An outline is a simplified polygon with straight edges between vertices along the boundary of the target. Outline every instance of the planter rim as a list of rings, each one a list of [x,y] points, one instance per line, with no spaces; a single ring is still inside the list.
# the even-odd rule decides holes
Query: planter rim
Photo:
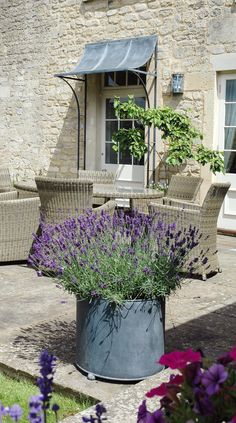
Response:
[[[142,299],[126,300],[121,304],[119,305],[121,306],[126,303],[140,302],[153,302],[160,301],[166,298],[165,297],[164,295],[163,297],[159,297],[155,299]],[[82,298],[84,299],[78,298],[76,295],[76,300],[79,301],[86,301],[90,302],[95,301],[102,301],[111,302],[109,303],[114,304],[114,302],[112,302],[103,298],[94,298],[90,299]]]

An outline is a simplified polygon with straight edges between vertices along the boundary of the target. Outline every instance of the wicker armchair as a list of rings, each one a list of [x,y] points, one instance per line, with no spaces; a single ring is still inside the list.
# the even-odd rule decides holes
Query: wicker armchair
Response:
[[[191,225],[196,227],[202,235],[198,246],[193,249],[190,256],[194,258],[200,256],[201,251],[206,252],[206,256],[208,260],[207,264],[203,265],[201,261],[195,271],[196,274],[200,274],[205,281],[208,273],[220,271],[216,245],[217,241],[217,223],[218,215],[226,194],[230,186],[230,183],[213,183],[210,187],[203,202],[202,206],[187,203],[183,203],[181,208],[168,205],[162,205],[151,203],[148,211],[152,214],[157,213],[157,218],[169,223],[176,222],[177,228],[182,229],[187,228]]]
[[[2,192],[13,191],[15,190],[12,184],[10,176],[9,169],[5,167],[1,166],[0,167],[0,193]]]
[[[81,181],[88,181],[99,184],[114,184],[115,182],[115,175],[111,172],[104,171],[88,170],[79,170],[78,173],[78,179]],[[96,205],[101,205],[105,203],[105,198],[99,197],[93,197],[93,204]]]
[[[92,208],[93,192],[93,183],[89,182],[81,181],[77,179],[65,179],[42,177],[36,177],[35,179],[41,203],[41,211],[42,219],[47,223],[59,223],[71,217],[75,217],[84,212],[87,208]],[[94,211],[98,212],[102,212],[103,210],[112,214],[115,210],[116,204],[114,201],[109,201],[102,206],[95,208]]]
[[[32,245],[33,239],[32,234],[37,232],[39,221],[39,204],[40,206],[39,198],[32,198],[18,199],[18,195],[17,191],[12,192],[0,193],[0,262],[23,260],[27,259]]]
[[[81,181],[90,181],[96,183],[109,184],[113,184],[115,181],[115,175],[111,172],[104,171],[90,170],[79,170],[78,173],[78,179]]]
[[[195,202],[198,193],[203,180],[201,177],[186,176],[178,175],[173,175],[170,181],[170,183],[165,197],[163,197],[163,204],[167,204],[171,205],[173,200],[180,202],[184,201],[189,202]]]

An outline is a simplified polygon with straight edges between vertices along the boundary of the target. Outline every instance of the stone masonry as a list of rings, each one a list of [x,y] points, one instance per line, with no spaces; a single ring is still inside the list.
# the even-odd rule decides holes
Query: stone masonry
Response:
[[[188,112],[198,128],[202,129],[205,144],[215,148],[213,133],[215,122],[216,71],[212,68],[212,57],[224,54],[236,53],[236,4],[233,0],[88,0],[0,0],[0,114],[0,164],[8,165],[15,180],[48,172],[52,174],[71,175],[76,174],[77,164],[77,116],[76,105],[70,89],[65,83],[54,76],[54,74],[72,69],[81,56],[86,43],[109,39],[115,39],[154,34],[158,34],[158,105],[168,105]],[[184,73],[185,79],[184,95],[172,96],[170,89],[171,75],[174,71]],[[83,82],[74,86],[79,94],[82,110],[80,157],[80,167],[83,167],[83,119],[84,109]],[[198,167],[192,170],[198,172]]]

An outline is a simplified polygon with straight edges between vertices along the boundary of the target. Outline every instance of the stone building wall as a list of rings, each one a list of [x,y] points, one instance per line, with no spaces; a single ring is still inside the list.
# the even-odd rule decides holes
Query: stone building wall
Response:
[[[72,69],[81,56],[86,43],[100,41],[106,39],[115,39],[154,34],[158,34],[158,104],[171,106],[181,110],[188,110],[197,127],[204,133],[204,143],[213,147],[213,131],[215,120],[214,106],[216,89],[216,73],[212,66],[212,56],[236,52],[236,0],[87,0],[1,0],[0,30],[0,164],[10,165],[14,178],[32,177],[36,174],[48,172],[72,175],[76,173],[77,163],[77,114],[76,105],[70,89],[64,82],[54,77],[56,73]],[[173,96],[169,90],[172,72],[182,72],[185,76],[185,87],[183,95]],[[82,106],[81,149],[83,148],[83,87],[77,83],[76,89],[79,94]],[[83,153],[79,164],[83,167]]]

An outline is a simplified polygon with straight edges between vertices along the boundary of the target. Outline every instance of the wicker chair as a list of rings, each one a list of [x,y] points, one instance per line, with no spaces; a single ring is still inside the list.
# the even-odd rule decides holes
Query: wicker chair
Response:
[[[1,166],[0,167],[0,193],[2,192],[13,191],[15,190],[12,184],[10,176],[9,169],[5,167]]]
[[[78,179],[81,181],[88,181],[99,184],[114,184],[115,182],[115,175],[111,172],[104,171],[88,170],[79,170],[78,173]],[[101,205],[105,203],[105,198],[99,197],[93,197],[93,204],[96,205]]]
[[[201,251],[206,252],[205,254],[208,259],[207,265],[203,265],[201,260],[195,271],[196,274],[200,274],[205,281],[208,273],[220,271],[216,245],[217,241],[217,223],[218,215],[226,194],[230,186],[230,183],[213,183],[210,187],[201,206],[188,203],[182,203],[182,207],[176,207],[168,205],[163,205],[151,203],[149,207],[149,212],[152,214],[157,214],[157,218],[169,223],[176,222],[177,228],[182,229],[187,228],[191,225],[196,227],[202,235],[198,246],[193,249],[191,253],[191,258],[200,257]]]
[[[32,245],[33,239],[32,234],[37,232],[39,221],[39,204],[40,206],[39,198],[32,198],[18,199],[18,195],[17,191],[11,191],[13,192],[0,193],[0,262],[23,260],[27,259]]]
[[[65,179],[42,177],[36,177],[35,179],[41,203],[41,215],[45,223],[59,223],[71,217],[75,217],[84,212],[87,208],[92,208],[93,192],[93,183],[89,182],[81,181],[77,179]],[[102,206],[95,208],[94,211],[99,212],[105,211],[113,214],[116,204],[114,201],[109,201]]]
[[[201,177],[186,176],[178,175],[173,175],[170,181],[170,183],[165,197],[163,197],[163,204],[167,204],[171,205],[173,200],[180,202],[184,201],[191,202],[195,202],[198,193],[203,180]]]

